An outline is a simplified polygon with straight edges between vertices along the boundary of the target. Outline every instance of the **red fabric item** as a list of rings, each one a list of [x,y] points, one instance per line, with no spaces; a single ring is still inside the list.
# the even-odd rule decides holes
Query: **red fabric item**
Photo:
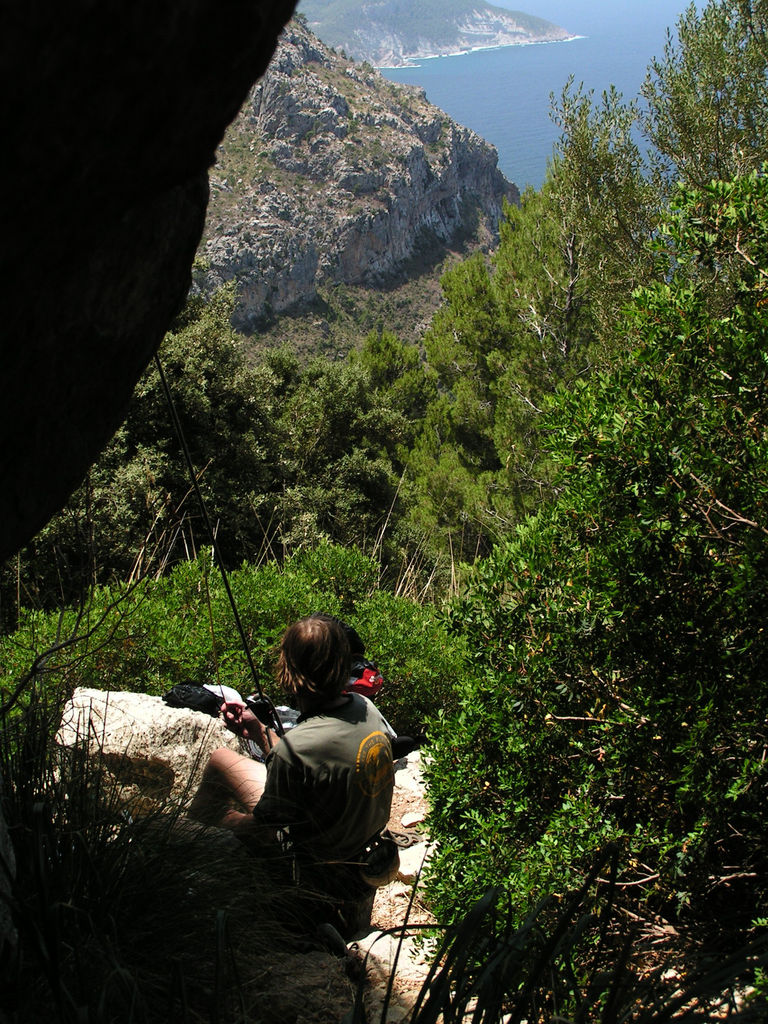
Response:
[[[381,689],[384,681],[382,675],[374,668],[365,668],[361,677],[355,680],[349,682],[347,690],[359,693],[369,698],[374,697]]]

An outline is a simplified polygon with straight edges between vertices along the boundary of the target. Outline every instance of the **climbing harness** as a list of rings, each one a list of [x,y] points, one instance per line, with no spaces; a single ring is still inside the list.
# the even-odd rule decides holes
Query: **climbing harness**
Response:
[[[189,474],[191,483],[201,510],[205,526],[211,541],[213,551],[220,570],[224,586],[241,640],[260,707],[264,710],[259,718],[263,723],[272,727],[278,736],[284,735],[284,728],[273,703],[266,695],[261,687],[242,623],[230,585],[228,575],[220,549],[197,478],[187,443],[169,386],[158,355],[155,353],[154,360]],[[267,741],[272,745],[267,730]],[[265,718],[270,720],[264,723]]]

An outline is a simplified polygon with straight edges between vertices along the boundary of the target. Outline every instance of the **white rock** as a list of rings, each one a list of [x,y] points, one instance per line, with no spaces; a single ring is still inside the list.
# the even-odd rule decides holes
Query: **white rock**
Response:
[[[119,803],[126,805],[132,814],[143,813],[168,803],[184,805],[195,792],[203,769],[211,752],[218,747],[224,746],[242,752],[241,741],[227,729],[221,720],[191,709],[168,707],[161,698],[140,694],[79,688],[66,705],[56,740],[63,752],[87,748],[90,759],[102,771],[106,781],[116,788]]]
[[[396,763],[395,776],[395,787],[419,793],[424,793],[424,782],[422,773],[420,753],[417,749]]]
[[[428,961],[425,951],[417,947],[414,936],[406,932],[402,940],[399,935],[374,931],[353,943],[362,952],[368,954],[368,967],[370,972],[388,978],[393,964],[397,959],[398,979],[402,982],[405,978],[422,980],[425,973],[424,968]]]
[[[403,815],[401,819],[401,823],[404,828],[410,828],[423,822],[425,817],[425,813],[421,811],[417,811],[415,812],[410,812]]]
[[[413,883],[428,860],[430,848],[429,842],[421,842],[400,851],[400,865],[397,877],[401,882]]]

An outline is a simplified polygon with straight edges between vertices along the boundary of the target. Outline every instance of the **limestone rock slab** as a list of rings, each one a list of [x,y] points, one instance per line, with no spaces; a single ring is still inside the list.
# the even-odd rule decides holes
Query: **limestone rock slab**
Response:
[[[241,741],[227,729],[221,720],[195,710],[168,707],[161,698],[143,694],[78,688],[65,708],[55,742],[64,750],[86,749],[94,765],[117,792],[118,802],[128,808],[132,814],[141,814],[169,804],[184,806],[195,790],[210,753],[222,745],[243,753]]]

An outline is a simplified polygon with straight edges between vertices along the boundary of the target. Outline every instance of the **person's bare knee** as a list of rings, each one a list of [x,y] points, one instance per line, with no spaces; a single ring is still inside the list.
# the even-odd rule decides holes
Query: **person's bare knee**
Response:
[[[263,792],[266,770],[263,765],[228,748],[217,748],[211,755],[204,769],[201,782],[188,810],[189,817],[207,824],[224,824],[228,826],[233,805],[250,814]]]
[[[226,775],[232,767],[236,765],[239,761],[245,761],[250,760],[242,755],[226,747],[221,747],[214,750],[211,754],[205,767],[204,774],[213,775],[219,774]]]

